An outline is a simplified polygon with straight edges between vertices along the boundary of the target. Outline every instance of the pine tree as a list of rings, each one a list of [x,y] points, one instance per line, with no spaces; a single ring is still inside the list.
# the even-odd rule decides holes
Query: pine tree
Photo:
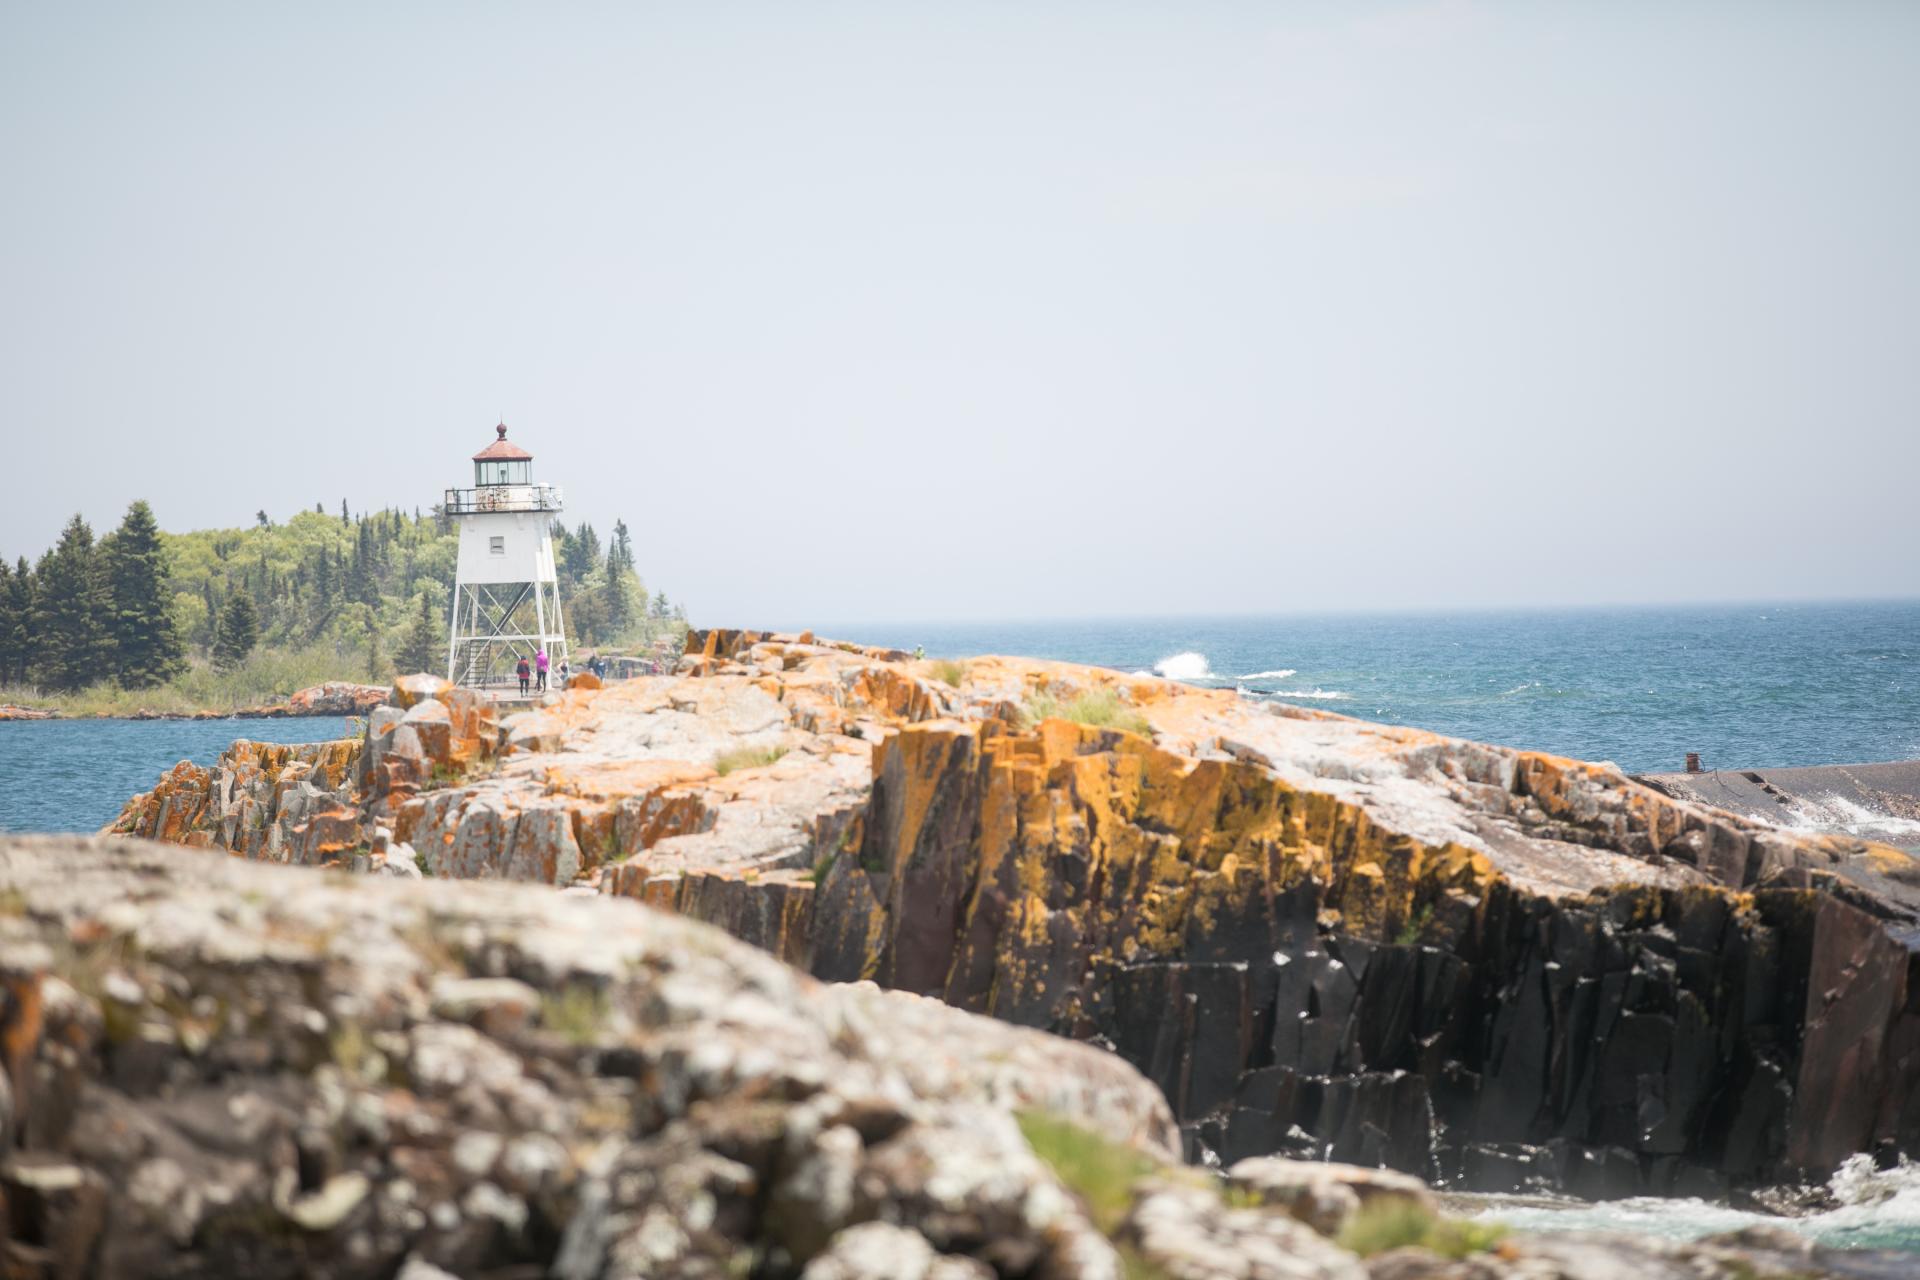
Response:
[[[632,547],[630,532],[623,520],[616,520],[608,553],[609,563],[629,572],[636,567]]]
[[[405,644],[398,656],[399,669],[404,673],[433,672],[439,668],[440,626],[433,614],[428,594],[422,591],[419,595],[419,611],[409,631]]]
[[[14,611],[12,584],[13,570],[4,560],[0,558],[0,685],[10,684],[14,665],[16,621]]]
[[[323,546],[318,552],[312,576],[314,594],[317,601],[323,607],[331,603],[336,588],[332,568],[331,554]]]
[[[229,671],[241,665],[258,642],[258,616],[251,597],[245,590],[234,590],[229,596],[220,614],[217,634],[213,649],[214,664],[220,670]]]
[[[617,551],[609,551],[602,591],[602,612],[609,636],[618,635],[632,619],[630,574],[620,566]]]
[[[561,553],[561,569],[576,584],[583,580],[598,566],[601,556],[600,542],[590,523],[582,522],[578,532],[567,540]]]
[[[365,610],[368,640],[367,676],[374,680],[385,680],[391,673],[383,651],[382,639],[378,618],[373,608],[370,604]]]
[[[47,685],[57,690],[75,690],[102,678],[110,667],[112,654],[111,601],[102,559],[88,524],[77,514],[67,525],[57,546],[45,556],[36,572],[40,588],[36,602],[34,659]]]
[[[125,688],[144,688],[163,683],[184,670],[184,648],[172,613],[169,569],[154,516],[146,501],[134,501],[117,531],[103,542],[112,607],[112,633],[117,677]]]
[[[351,520],[349,514],[347,501],[344,497],[341,501],[341,511],[340,516],[343,527],[351,527]]]
[[[7,615],[10,619],[11,631],[0,637],[0,642],[11,656],[6,665],[0,667],[0,683],[25,683],[28,677],[29,660],[32,653],[35,630],[34,616],[37,587],[30,564],[22,555],[17,561],[7,585],[9,594]]]

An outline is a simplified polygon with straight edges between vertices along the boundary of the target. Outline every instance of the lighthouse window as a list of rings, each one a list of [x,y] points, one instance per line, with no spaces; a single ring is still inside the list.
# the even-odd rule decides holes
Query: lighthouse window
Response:
[[[492,536],[489,540],[489,554],[505,556],[505,536]]]

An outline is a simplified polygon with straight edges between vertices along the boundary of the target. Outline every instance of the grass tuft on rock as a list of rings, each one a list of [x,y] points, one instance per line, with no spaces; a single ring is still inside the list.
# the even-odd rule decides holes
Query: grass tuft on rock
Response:
[[[932,674],[934,678],[954,688],[960,688],[967,673],[967,664],[951,659],[939,659],[932,662]]]
[[[1132,1205],[1132,1184],[1161,1170],[1152,1158],[1130,1147],[1115,1143],[1068,1121],[1043,1112],[1023,1110],[1016,1118],[1022,1133],[1032,1150],[1063,1184],[1084,1202],[1093,1225],[1110,1237],[1115,1234]]]
[[[716,758],[713,767],[720,776],[726,776],[736,771],[766,766],[776,762],[788,753],[788,748],[781,746],[769,747],[745,747],[726,752]]]
[[[584,1046],[594,1042],[609,1012],[609,1004],[604,993],[588,985],[576,982],[568,984],[558,995],[550,994],[543,997],[540,1015],[540,1026],[560,1035],[573,1044]]]
[[[1362,1207],[1341,1232],[1336,1243],[1363,1258],[1403,1247],[1417,1247],[1456,1260],[1493,1248],[1511,1232],[1502,1224],[1442,1217],[1405,1202],[1383,1201]]]
[[[1113,690],[1101,689],[1083,693],[1064,701],[1044,692],[1035,695],[1026,702],[1024,710],[1029,721],[1035,723],[1046,719],[1055,718],[1099,728],[1110,728],[1147,736],[1153,734],[1152,726],[1145,716],[1124,701]]]

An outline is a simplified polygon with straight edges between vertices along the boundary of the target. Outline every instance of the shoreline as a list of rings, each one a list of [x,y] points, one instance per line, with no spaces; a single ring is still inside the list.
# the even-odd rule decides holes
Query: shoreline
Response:
[[[335,681],[304,688],[286,697],[285,701],[221,710],[204,708],[192,711],[166,712],[141,709],[130,713],[70,713],[57,709],[8,704],[0,706],[0,723],[17,721],[78,720],[152,721],[157,720],[206,721],[227,719],[248,720],[302,718],[330,716],[365,716],[384,701],[389,687]]]

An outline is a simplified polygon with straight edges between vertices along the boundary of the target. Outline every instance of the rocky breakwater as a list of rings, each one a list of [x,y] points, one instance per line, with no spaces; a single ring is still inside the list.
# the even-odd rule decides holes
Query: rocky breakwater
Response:
[[[800,636],[696,632],[680,675],[571,692],[501,725],[504,750],[485,775],[429,791],[364,796],[435,875],[524,877],[636,897],[725,927],[824,979],[872,981],[1113,1048],[1163,1088],[1192,1155],[1230,1161],[1274,1151],[1393,1167],[1470,1189],[1702,1194],[1821,1177],[1857,1150],[1920,1152],[1920,1011],[1915,862],[1895,850],[1855,839],[1800,836],[1662,795],[1603,766],[1461,741],[1085,667],[1003,658],[937,663]]]
[[[1697,1245],[1598,1237],[1507,1237],[1440,1221],[1420,1184],[1366,1171],[1251,1160],[1222,1180],[1171,1166],[1178,1135],[1161,1094],[1111,1054],[865,984],[820,984],[719,931],[627,902],[484,884],[412,884],[333,876],[136,841],[0,837],[0,1271],[12,1277],[505,1277],[817,1280],[1123,1280],[1612,1279],[1625,1274],[1710,1280],[1893,1276],[1902,1259],[1832,1253],[1783,1237]],[[1333,1232],[1373,1254],[1366,1262],[1320,1233]]]

